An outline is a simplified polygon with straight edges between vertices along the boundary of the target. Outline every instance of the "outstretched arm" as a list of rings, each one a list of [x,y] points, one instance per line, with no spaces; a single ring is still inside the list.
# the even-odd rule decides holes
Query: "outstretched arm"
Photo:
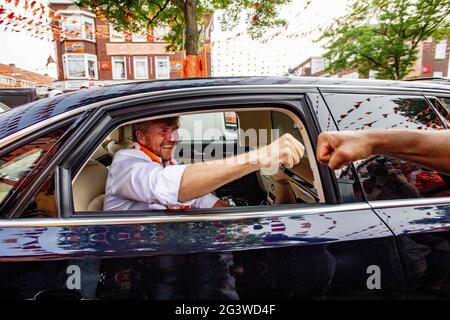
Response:
[[[182,176],[178,193],[178,202],[185,202],[202,196],[228,183],[254,171],[264,168],[270,168],[281,165],[290,168],[299,162],[303,156],[305,150],[303,145],[290,134],[285,134],[271,144],[256,150],[228,158],[189,165],[186,168]]]
[[[325,132],[320,134],[318,139],[317,154],[317,159],[322,163],[327,164],[333,170],[338,169],[354,161],[366,158],[373,155],[381,154],[394,157],[421,165],[443,173],[450,174],[450,130],[429,131],[388,129],[384,130],[347,131],[341,132]]]

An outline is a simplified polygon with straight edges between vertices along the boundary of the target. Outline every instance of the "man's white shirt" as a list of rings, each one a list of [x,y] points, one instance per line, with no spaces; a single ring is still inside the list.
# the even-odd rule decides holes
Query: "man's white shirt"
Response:
[[[125,149],[117,152],[110,167],[106,184],[104,203],[104,211],[111,211],[138,210],[162,210],[167,209],[167,206],[191,206],[197,208],[211,208],[219,199],[212,194],[208,194],[199,198],[186,202],[182,203],[178,201],[178,194],[180,186],[181,178],[187,165],[179,165],[173,160],[174,165],[169,165],[164,167],[158,163],[154,162],[143,152],[137,149]]]

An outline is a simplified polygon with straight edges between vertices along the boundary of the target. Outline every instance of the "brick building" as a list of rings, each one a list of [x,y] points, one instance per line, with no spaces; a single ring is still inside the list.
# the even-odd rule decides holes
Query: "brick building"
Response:
[[[419,56],[413,70],[407,78],[420,77],[450,77],[450,39],[445,39],[438,41],[432,39],[424,41],[420,44],[419,52]]]
[[[289,70],[289,74],[291,74],[297,76],[325,76],[324,69],[325,68],[327,64],[327,60],[321,57],[309,57],[309,58],[305,60],[301,63],[293,68]]]
[[[364,76],[360,74],[354,69],[349,69],[343,70],[335,74],[330,75],[329,73],[325,72],[325,68],[327,67],[328,63],[327,59],[318,56],[314,56],[308,58],[298,65],[288,71],[288,74],[298,76],[328,77],[345,78],[363,78]],[[369,78],[375,78],[376,72],[369,72]]]
[[[46,75],[43,75],[33,72],[16,67],[15,64],[0,64],[0,88],[25,88],[29,87],[34,88],[49,87],[56,80]]]
[[[58,73],[58,81],[54,84],[57,88],[67,91],[79,89],[83,86],[88,87],[98,85],[105,85],[117,83],[157,79],[174,79],[181,78],[184,52],[167,52],[165,48],[166,44],[162,39],[165,29],[156,29],[150,32],[133,33],[116,31],[113,26],[86,9],[75,6],[71,0],[49,0],[50,8],[65,18],[54,19],[53,25],[60,28],[55,33],[56,60]],[[206,76],[211,75],[210,30],[211,19],[208,19],[209,25],[204,28],[208,30],[204,40],[206,51]]]
[[[438,41],[430,39],[420,43],[418,49],[419,52],[418,57],[411,71],[406,78],[427,77],[450,77],[450,39],[446,39]],[[301,63],[288,71],[288,74],[299,76],[320,76],[346,78],[364,78],[368,76],[360,74],[355,69],[349,69],[341,71],[336,74],[330,75],[323,71],[327,64],[326,58],[318,57],[310,57]],[[371,71],[369,74],[369,78],[375,78],[377,72]]]

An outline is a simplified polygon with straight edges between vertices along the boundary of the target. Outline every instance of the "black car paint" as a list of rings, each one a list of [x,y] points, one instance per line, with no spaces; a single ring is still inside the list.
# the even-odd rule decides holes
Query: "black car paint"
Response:
[[[368,208],[350,209],[338,212],[310,213],[295,204],[277,208],[277,216],[255,219],[232,219],[228,217],[214,221],[207,221],[95,225],[76,225],[76,217],[66,226],[42,226],[7,227],[0,229],[1,289],[10,297],[33,298],[39,291],[66,288],[66,267],[71,264],[77,264],[94,277],[80,292],[86,297],[109,298],[229,298],[220,294],[224,288],[216,282],[217,286],[201,287],[204,280],[198,270],[215,270],[214,262],[219,252],[234,252],[234,265],[230,265],[230,274],[236,281],[237,292],[241,298],[352,298],[356,297],[385,298],[404,298],[404,274],[409,275],[403,248],[392,231],[392,223],[383,212]],[[0,122],[8,124],[8,129],[1,132],[2,138],[49,117],[69,111],[90,103],[104,101],[119,96],[165,89],[229,85],[284,85],[347,86],[347,90],[352,90],[352,86],[378,86],[379,90],[391,86],[412,87],[399,82],[359,82],[336,80],[273,78],[237,78],[233,79],[200,79],[180,81],[150,82],[95,89],[60,97],[23,107],[22,115],[12,110],[0,116]],[[320,96],[308,89],[298,91],[299,95],[307,92],[311,113],[317,116],[317,131],[335,130],[336,125]],[[381,290],[371,290],[367,287],[368,267],[374,265],[379,266],[381,271]],[[439,214],[445,225],[440,231],[447,231],[448,206],[432,207],[428,209]],[[345,190],[331,178],[324,186],[339,192]],[[198,268],[191,276],[179,271],[186,265]],[[251,212],[264,211],[264,208],[250,207],[233,209]],[[357,198],[358,181],[352,181],[354,193],[351,197]],[[153,287],[166,287],[164,291],[152,290]],[[422,230],[416,231],[415,236],[420,238]],[[4,274],[13,275],[10,282]],[[205,289],[211,296],[200,294]],[[38,282],[34,276],[38,274],[42,276]],[[417,91],[423,86],[415,83]],[[346,201],[350,196],[340,198]],[[210,273],[209,280],[215,279]]]

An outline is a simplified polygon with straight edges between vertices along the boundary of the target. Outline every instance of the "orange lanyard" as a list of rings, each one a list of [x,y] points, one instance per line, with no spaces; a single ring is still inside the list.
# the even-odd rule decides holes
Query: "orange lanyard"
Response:
[[[140,150],[146,154],[152,161],[157,163],[165,167],[165,163],[162,163],[160,159],[151,151],[145,146],[141,144],[139,144],[140,148]],[[169,162],[170,165],[173,165],[173,161],[171,159]]]
[[[151,151],[145,146],[141,144],[139,144],[140,148],[140,151],[144,152],[152,161],[157,163],[165,167],[165,163],[162,163],[160,159]],[[178,206],[164,206],[169,210],[174,210],[181,209],[183,210],[192,208],[192,206],[188,205],[180,205]],[[169,163],[169,165],[173,165],[174,164],[172,160],[170,160]]]

